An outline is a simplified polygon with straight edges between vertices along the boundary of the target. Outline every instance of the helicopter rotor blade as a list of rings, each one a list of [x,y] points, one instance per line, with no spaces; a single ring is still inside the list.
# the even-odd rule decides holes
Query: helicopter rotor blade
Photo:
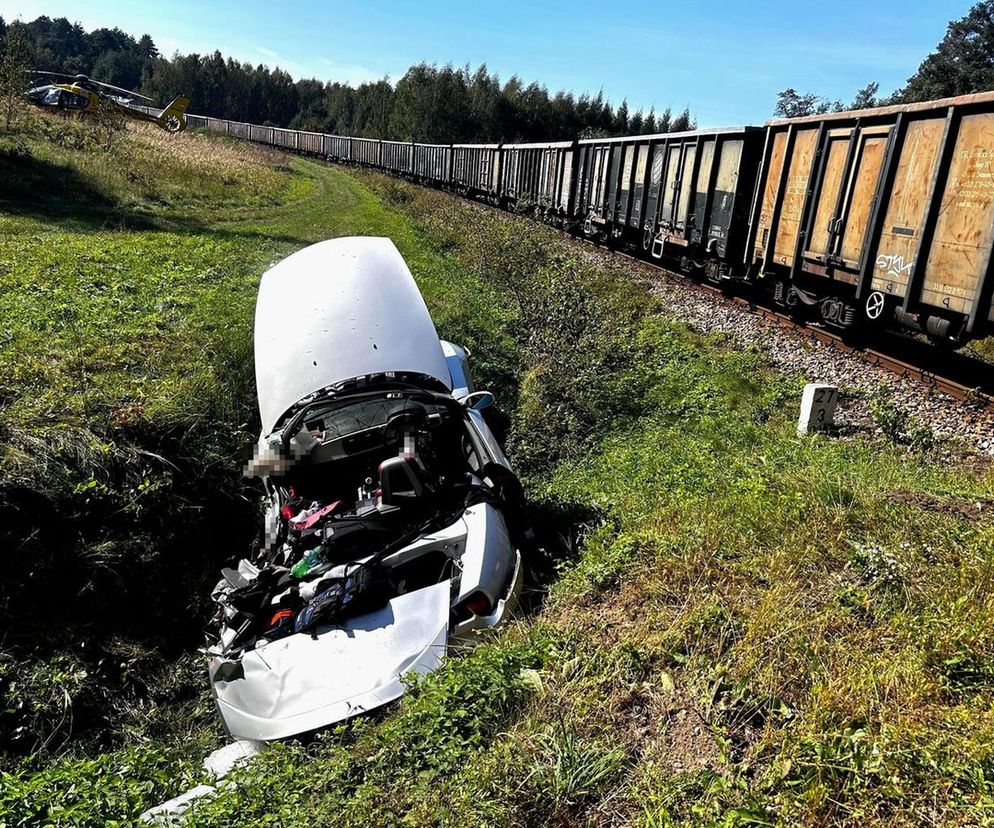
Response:
[[[121,93],[130,97],[137,98],[152,102],[152,98],[115,86],[98,81],[90,80],[89,82],[95,85]]]
[[[69,78],[76,78],[77,76],[66,73],[54,72],[42,70],[23,70],[25,74],[36,76],[47,76]]]
[[[85,75],[56,72],[41,70],[24,70],[26,74],[34,76],[45,76],[65,78],[73,80],[83,87],[97,86],[120,93],[129,97],[141,99],[149,102],[153,102],[152,98],[137,93],[120,87],[94,80]]]

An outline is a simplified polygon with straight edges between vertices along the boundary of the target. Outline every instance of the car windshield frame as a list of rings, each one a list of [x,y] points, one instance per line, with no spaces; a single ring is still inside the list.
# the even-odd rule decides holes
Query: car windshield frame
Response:
[[[444,411],[464,413],[463,406],[450,395],[433,392],[419,387],[402,384],[391,384],[386,386],[358,393],[322,398],[302,406],[287,422],[282,429],[282,441],[285,447],[303,429],[309,429],[308,424],[320,420],[337,411],[363,405],[378,409],[385,414],[382,418],[361,423],[356,420],[356,427],[351,430],[330,434],[325,430],[320,438],[322,442],[341,440],[377,427],[385,427],[389,418],[386,414],[392,406],[403,401],[415,402],[429,407],[428,416],[440,414]],[[435,411],[429,409],[435,406]]]

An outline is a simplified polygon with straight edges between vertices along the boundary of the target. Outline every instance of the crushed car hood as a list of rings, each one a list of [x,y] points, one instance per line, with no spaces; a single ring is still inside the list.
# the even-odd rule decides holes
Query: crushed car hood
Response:
[[[214,658],[210,665],[217,702],[231,735],[238,739],[273,740],[318,729],[379,707],[400,697],[406,691],[401,677],[410,672],[424,674],[437,669],[446,652],[450,609],[450,584],[448,580],[392,599],[380,609],[315,631],[315,635],[297,634],[264,645],[241,656],[240,664]],[[231,680],[220,680],[228,673]]]
[[[451,391],[452,382],[440,341],[420,292],[402,256],[389,238],[338,238],[311,245],[279,262],[263,275],[258,295],[255,319],[255,368],[263,435],[270,434],[281,417],[298,402],[321,389],[359,377],[388,372],[404,372],[433,378]]]

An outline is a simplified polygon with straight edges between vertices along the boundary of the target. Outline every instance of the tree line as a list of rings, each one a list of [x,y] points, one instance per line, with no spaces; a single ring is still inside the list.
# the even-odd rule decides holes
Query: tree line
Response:
[[[148,34],[136,39],[118,29],[99,29],[89,32],[64,18],[42,17],[29,22],[0,23],[0,48],[5,49],[12,33],[30,43],[30,62],[36,68],[73,74],[82,72],[97,80],[140,92],[164,104],[181,93],[192,98],[192,112],[221,118],[337,134],[435,142],[483,142],[549,140],[687,130],[697,126],[688,108],[679,113],[630,111],[626,101],[615,107],[599,92],[593,95],[561,91],[551,94],[541,83],[525,83],[515,75],[503,82],[483,64],[477,68],[416,64],[394,84],[387,78],[357,85],[306,79],[295,80],[286,71],[224,57],[221,53],[162,56]]]

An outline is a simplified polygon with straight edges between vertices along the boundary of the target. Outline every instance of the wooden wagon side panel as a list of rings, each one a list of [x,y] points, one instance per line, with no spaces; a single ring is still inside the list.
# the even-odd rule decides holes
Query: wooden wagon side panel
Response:
[[[886,131],[879,134],[861,136],[861,145],[858,159],[853,174],[854,179],[851,196],[847,206],[845,222],[841,239],[840,254],[843,261],[852,267],[858,267],[863,251],[863,245],[874,202],[874,196],[877,191],[887,146],[888,135]]]
[[[817,148],[818,128],[811,128],[798,131],[788,167],[787,182],[783,198],[775,244],[774,257],[775,263],[790,267],[794,262],[794,254],[802,219],[802,214],[809,185],[813,159]]]
[[[662,211],[660,217],[660,221],[668,226],[672,223],[674,216],[674,204],[678,185],[679,165],[682,147],[677,143],[669,147],[666,165],[666,170],[663,181],[662,190]]]
[[[772,233],[772,225],[778,188],[783,172],[788,135],[786,131],[782,131],[775,134],[767,170],[765,175],[759,219],[755,240],[755,254],[757,258],[763,258]]]
[[[738,191],[744,144],[743,139],[723,142],[715,182],[715,188],[709,226],[702,229],[712,237],[727,238],[730,234]]]
[[[701,158],[698,167],[698,173],[693,188],[693,194],[692,217],[695,230],[702,235],[708,231],[706,214],[711,177],[717,139],[711,138],[701,143]]]
[[[830,132],[827,157],[824,163],[824,169],[820,192],[818,196],[807,253],[821,259],[830,254],[831,230],[832,223],[835,219],[839,194],[846,170],[852,136],[851,129]]]
[[[633,185],[632,208],[630,212],[630,225],[636,228],[640,227],[642,222],[642,202],[644,197],[646,174],[649,155],[649,143],[640,143],[637,149],[637,159]]]
[[[930,184],[937,161],[944,129],[944,118],[933,118],[909,123],[887,207],[875,256],[872,283],[873,290],[904,298],[913,267],[915,252],[926,213]]]
[[[928,258],[921,298],[925,303],[963,313],[968,312],[975,297],[990,257],[994,232],[994,112],[963,116],[961,122]]]

